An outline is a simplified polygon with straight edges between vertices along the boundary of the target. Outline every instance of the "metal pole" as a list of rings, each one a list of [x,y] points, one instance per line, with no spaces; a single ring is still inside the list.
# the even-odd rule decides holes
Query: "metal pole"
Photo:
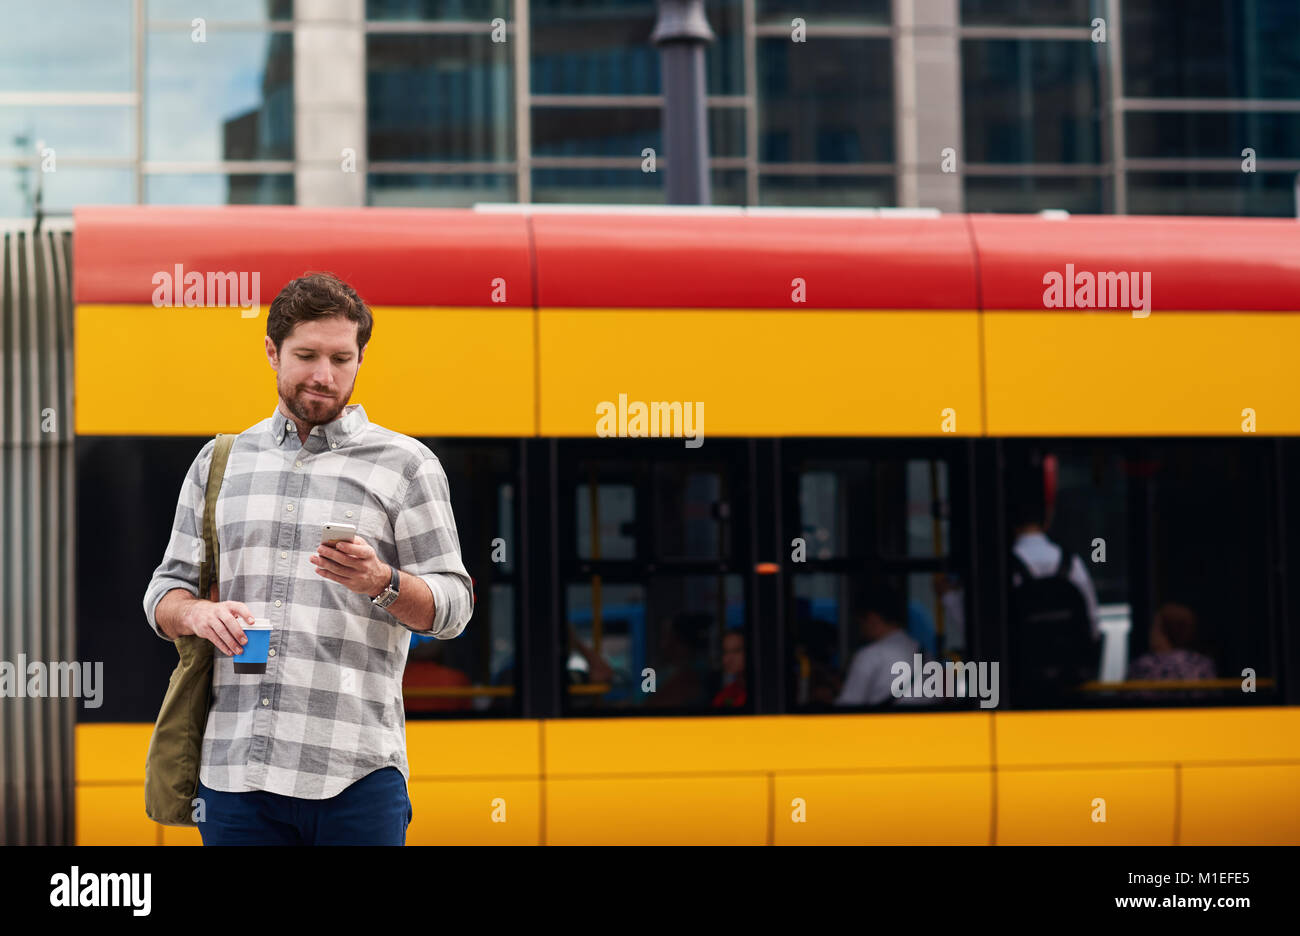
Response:
[[[659,47],[664,98],[663,127],[664,154],[671,160],[667,169],[666,196],[668,204],[709,205],[711,201],[708,159],[708,130],[705,85],[704,46],[715,39],[705,16],[702,0],[658,0],[658,18],[650,40]]]

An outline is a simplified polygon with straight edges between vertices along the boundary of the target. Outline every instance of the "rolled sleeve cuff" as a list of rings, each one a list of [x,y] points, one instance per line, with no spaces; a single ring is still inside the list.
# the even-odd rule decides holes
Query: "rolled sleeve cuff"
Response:
[[[174,642],[173,638],[167,636],[158,626],[156,616],[157,608],[163,598],[171,591],[175,589],[185,590],[193,596],[197,597],[197,588],[184,580],[169,578],[154,579],[147,591],[144,600],[144,608],[149,625],[158,637],[168,642]]]
[[[443,639],[450,639],[462,634],[472,612],[472,598],[467,585],[458,576],[448,573],[420,574],[416,576],[428,586],[433,597],[435,609],[432,629],[420,631],[403,624],[407,629],[422,636]]]

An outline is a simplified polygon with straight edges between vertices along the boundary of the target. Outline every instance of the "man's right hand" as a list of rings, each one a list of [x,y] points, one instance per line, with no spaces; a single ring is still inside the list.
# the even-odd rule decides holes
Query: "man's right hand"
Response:
[[[242,653],[242,646],[248,642],[241,625],[241,619],[250,624],[256,619],[250,609],[241,602],[197,600],[192,602],[186,610],[182,625],[187,632],[206,639],[228,656]]]

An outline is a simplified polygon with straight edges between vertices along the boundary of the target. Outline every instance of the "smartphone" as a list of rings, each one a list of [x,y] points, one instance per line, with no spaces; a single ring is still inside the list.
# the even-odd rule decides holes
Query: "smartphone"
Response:
[[[322,525],[321,544],[328,544],[343,540],[349,540],[357,535],[357,528],[354,524],[335,522],[328,522]]]

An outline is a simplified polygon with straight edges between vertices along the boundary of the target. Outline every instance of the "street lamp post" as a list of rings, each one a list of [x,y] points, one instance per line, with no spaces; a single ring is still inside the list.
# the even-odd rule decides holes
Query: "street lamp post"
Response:
[[[708,130],[705,83],[704,46],[715,38],[705,15],[702,0],[658,0],[658,16],[651,40],[659,47],[664,98],[663,127],[664,154],[668,157],[666,195],[668,204],[709,205],[711,201],[708,161]]]

